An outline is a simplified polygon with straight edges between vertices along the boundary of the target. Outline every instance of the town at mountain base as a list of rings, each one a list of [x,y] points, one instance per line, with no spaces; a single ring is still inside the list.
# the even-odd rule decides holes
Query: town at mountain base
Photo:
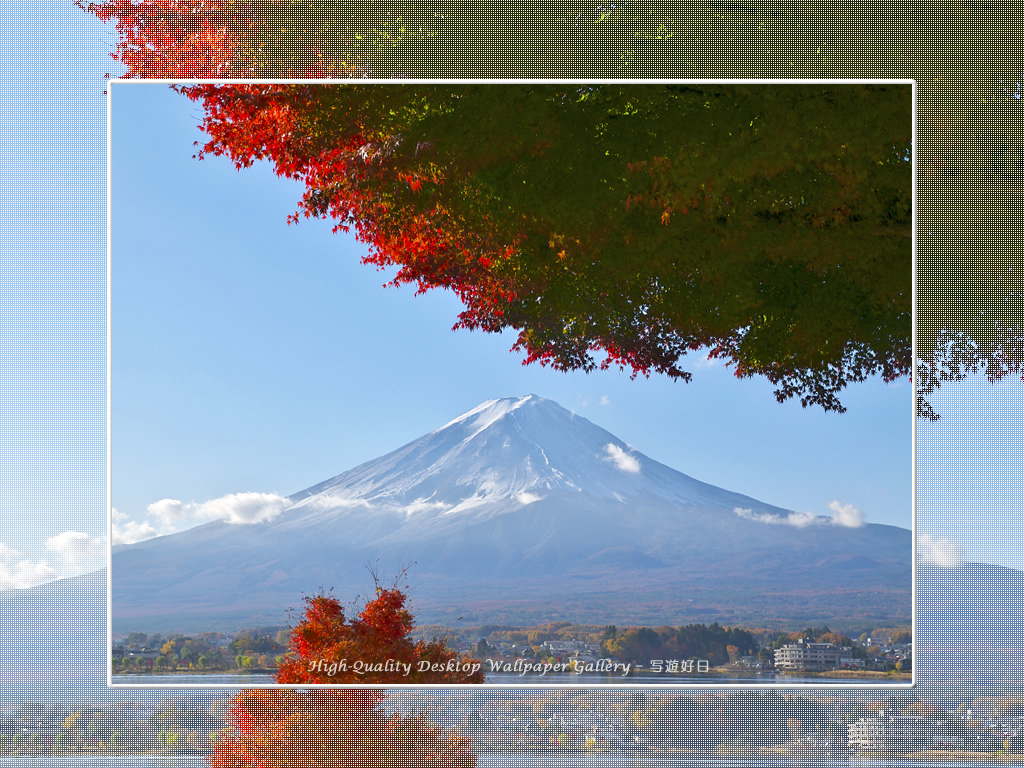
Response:
[[[792,690],[669,692],[480,689],[390,692],[387,705],[402,711],[430,708],[436,721],[473,737],[478,751],[512,755],[521,746],[571,753],[592,735],[614,750],[626,741],[654,751],[729,750],[799,754],[834,745],[843,751],[855,742],[888,758],[931,746],[935,739],[973,753],[957,759],[980,759],[1004,752],[1023,753],[1024,744],[1018,736],[1024,664],[1019,650],[1024,644],[1024,572],[996,566],[964,563],[950,569],[926,564],[919,568],[916,664],[919,684],[912,692],[862,687],[820,691]],[[189,733],[194,730],[203,738],[221,726],[228,692],[106,688],[103,672],[109,655],[104,612],[96,609],[105,597],[106,572],[100,571],[27,589],[0,592],[0,616],[6,629],[0,640],[0,674],[3,708],[0,717],[0,754],[30,754],[35,733],[41,746],[80,709],[80,737],[91,754],[158,752],[174,754],[190,749]],[[131,739],[137,720],[143,742],[108,740],[113,729]],[[945,756],[935,755],[917,764],[929,765]],[[23,734],[20,748],[13,744],[14,733]],[[207,726],[207,718],[216,715],[221,721]],[[864,737],[882,739],[868,746]]]

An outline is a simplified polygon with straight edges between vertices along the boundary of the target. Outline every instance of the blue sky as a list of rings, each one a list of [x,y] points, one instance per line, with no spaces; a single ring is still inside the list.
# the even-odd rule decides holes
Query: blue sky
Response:
[[[413,288],[382,288],[390,275],[358,262],[365,249],[351,235],[331,234],[328,222],[285,223],[302,192],[298,184],[277,178],[266,164],[239,172],[224,158],[192,159],[201,109],[163,84],[113,84],[112,222],[112,472],[115,521],[123,541],[200,522],[201,518],[169,520],[146,512],[150,505],[167,498],[194,505],[236,493],[290,494],[396,448],[487,399],[532,393],[551,398],[611,431],[644,454],[695,477],[801,513],[832,516],[835,506],[855,506],[867,521],[911,527],[911,389],[908,381],[887,385],[877,380],[850,387],[843,399],[850,411],[842,415],[775,402],[770,384],[759,380],[738,381],[725,367],[693,359],[694,382],[685,385],[660,377],[633,380],[617,371],[572,375],[521,364],[521,356],[509,351],[514,337],[451,331],[460,305],[452,295],[436,292],[414,297]]]
[[[0,65],[5,77],[0,93],[0,589],[23,587],[97,568],[106,561],[106,251],[105,247],[106,109],[103,74],[116,72],[108,55],[113,39],[102,25],[67,1],[23,4],[0,30]]]

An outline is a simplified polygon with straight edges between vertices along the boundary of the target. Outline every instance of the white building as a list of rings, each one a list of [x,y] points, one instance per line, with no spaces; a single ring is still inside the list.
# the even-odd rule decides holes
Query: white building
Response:
[[[851,655],[851,649],[847,647],[839,647],[832,643],[815,643],[802,638],[798,643],[786,645],[774,651],[775,665],[776,669],[791,670],[822,670],[835,669],[839,667],[842,659]]]
[[[886,714],[883,710],[876,717],[862,718],[848,726],[848,744],[851,750],[862,752],[890,752],[903,753],[923,750],[946,744],[950,741],[950,735],[946,721],[936,721],[917,716],[905,716]]]

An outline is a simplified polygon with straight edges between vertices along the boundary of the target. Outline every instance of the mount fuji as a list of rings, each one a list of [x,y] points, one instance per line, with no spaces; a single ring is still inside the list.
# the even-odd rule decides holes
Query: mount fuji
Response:
[[[112,619],[114,631],[198,631],[283,622],[288,608],[301,608],[301,597],[329,587],[343,600],[372,591],[368,565],[385,581],[407,567],[411,607],[419,623],[535,623],[557,619],[606,624],[679,624],[697,621],[787,626],[910,623],[913,544],[910,530],[872,523],[849,528],[830,518],[801,515],[699,481],[639,453],[607,431],[542,397],[528,396],[487,401],[436,430],[396,450],[289,497],[290,505],[270,520],[245,525],[216,521],[174,534],[114,548],[112,556]]]

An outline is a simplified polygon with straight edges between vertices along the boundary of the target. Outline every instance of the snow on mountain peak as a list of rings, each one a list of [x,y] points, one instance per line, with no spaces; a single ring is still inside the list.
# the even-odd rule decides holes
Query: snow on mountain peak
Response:
[[[731,510],[738,506],[774,513],[758,501],[703,483],[647,457],[601,427],[550,400],[534,395],[488,400],[429,433],[389,453],[294,495],[292,522],[321,520],[338,512],[398,520],[421,520],[484,515],[530,508],[542,501],[550,507],[570,498],[632,505],[642,499],[659,498],[674,505],[716,505]]]
[[[517,398],[507,398],[488,400],[454,419],[435,431],[435,434],[441,432],[457,424],[465,422],[473,432],[467,439],[472,438],[508,414],[517,409],[530,400],[541,400],[536,395],[528,395]]]

